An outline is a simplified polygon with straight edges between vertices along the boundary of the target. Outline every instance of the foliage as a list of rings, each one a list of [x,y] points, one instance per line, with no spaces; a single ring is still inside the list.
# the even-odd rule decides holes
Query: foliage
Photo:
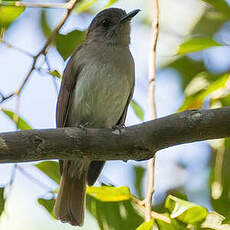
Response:
[[[133,99],[134,100],[131,100],[130,104],[134,112],[138,118],[142,121],[144,120],[144,112],[140,105]]]
[[[194,52],[203,50],[208,48],[213,47],[221,46],[222,45],[210,38],[193,38],[181,44],[178,51],[178,54],[187,54],[191,52]]]
[[[2,213],[3,213],[5,204],[4,194],[4,190],[5,188],[4,187],[0,187],[0,217]]]
[[[11,111],[1,108],[0,109],[9,119],[10,119],[16,124],[17,128],[18,129],[23,130],[27,130],[32,129],[29,124],[15,113]]]
[[[0,6],[0,30],[5,30],[13,23],[15,19],[17,19],[20,15],[25,9],[25,7],[8,6]]]
[[[34,165],[38,168],[38,169],[48,176],[49,178],[53,180],[57,183],[59,184],[60,183],[60,179],[59,166],[58,162],[54,161],[44,161],[42,162]]]

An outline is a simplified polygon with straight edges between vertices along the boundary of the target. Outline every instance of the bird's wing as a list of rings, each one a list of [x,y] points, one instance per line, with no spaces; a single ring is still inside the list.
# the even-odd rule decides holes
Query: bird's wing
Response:
[[[81,72],[82,66],[81,64],[73,66],[73,57],[76,57],[77,52],[83,47],[79,46],[74,52],[73,56],[72,56],[67,65],[64,71],[60,90],[57,103],[56,117],[57,127],[59,128],[64,127],[68,127],[68,119],[70,108],[73,102],[73,97],[74,89],[76,86],[78,77],[80,72]],[[59,159],[60,169],[60,173],[62,174],[63,165],[63,161]]]
[[[120,118],[117,123],[118,126],[123,125],[124,125],[127,114],[129,104],[133,96],[134,88],[134,83],[130,92],[130,94],[127,101],[126,105],[122,114]]]
[[[63,77],[59,94],[57,104],[56,116],[57,126],[58,128],[63,127],[68,127],[68,118],[71,105],[72,105],[73,99],[74,88],[75,88],[77,82],[78,76],[82,68],[82,65],[77,65],[73,66],[73,57],[75,57],[77,52],[81,49],[82,46],[79,46],[75,51],[72,58],[69,61],[64,71]]]

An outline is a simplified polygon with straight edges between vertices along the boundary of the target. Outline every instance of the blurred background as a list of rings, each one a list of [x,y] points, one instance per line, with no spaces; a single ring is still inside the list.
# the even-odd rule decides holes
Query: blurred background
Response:
[[[157,116],[162,117],[176,112],[194,108],[214,108],[230,105],[230,79],[229,75],[230,63],[230,1],[220,0],[160,0],[160,31],[157,49],[156,101],[157,107]],[[116,1],[102,0],[93,0],[89,1],[80,1],[60,31],[54,43],[48,51],[46,59],[42,55],[38,60],[35,70],[18,97],[12,97],[0,103],[0,132],[5,132],[28,128],[40,129],[47,128],[55,128],[55,117],[56,103],[60,82],[60,77],[70,54],[73,50],[82,40],[86,30],[95,14],[107,6],[123,8],[128,12],[134,9],[142,9],[132,22],[131,44],[130,48],[135,60],[136,76],[136,82],[134,94],[134,101],[128,112],[126,126],[136,124],[150,119],[150,107],[148,97],[148,62],[151,45],[151,22],[153,9],[151,0],[120,0]],[[176,146],[158,152],[156,159],[156,171],[154,203],[156,210],[163,210],[163,203],[168,193],[175,194],[180,197],[186,197],[191,201],[230,218],[230,182],[229,178],[230,166],[230,145],[228,139],[223,139]],[[11,13],[7,12],[7,8],[0,3],[0,101],[18,89],[22,83],[31,67],[33,60],[32,55],[36,55],[44,45],[51,32],[63,17],[65,9],[13,8]],[[6,200],[0,222],[0,229],[14,230],[61,229],[72,229],[70,225],[61,223],[53,219],[38,199],[50,199],[54,197],[52,191],[58,188],[58,184],[34,166],[35,163],[5,164],[0,164],[0,187],[4,187],[4,196]],[[133,194],[140,198],[144,198],[146,183],[146,161],[136,162],[108,161],[97,183],[118,186],[128,186]],[[99,229],[98,224],[91,213],[87,212],[85,224],[82,229]],[[15,123],[13,113],[14,111],[20,116],[19,121]]]

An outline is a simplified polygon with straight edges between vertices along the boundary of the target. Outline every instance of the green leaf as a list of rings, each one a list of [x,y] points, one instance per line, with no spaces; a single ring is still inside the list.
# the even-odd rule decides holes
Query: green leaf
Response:
[[[2,213],[3,213],[5,204],[4,193],[4,187],[0,187],[0,217]]]
[[[20,16],[20,15],[25,9],[25,7],[8,6],[0,6],[0,29],[2,28],[7,29],[16,18]]]
[[[74,10],[78,13],[84,12],[84,11],[88,10],[88,8],[94,4],[97,0],[84,0],[86,1],[81,1],[78,5],[77,3],[76,10]]]
[[[206,97],[210,95],[212,93],[218,90],[224,90],[226,89],[226,85],[229,79],[230,79],[229,74],[226,74],[219,76],[216,81],[212,82],[208,87],[209,88],[205,89],[198,93],[197,94],[186,97],[185,101],[179,109],[178,111],[182,111],[190,109],[196,109],[201,108],[202,104]]]
[[[202,0],[207,3],[208,3],[218,10],[223,13],[227,16],[229,17],[230,15],[230,7],[227,1],[225,0]]]
[[[152,230],[152,229],[154,222],[155,221],[151,220],[150,221],[142,223],[136,230]]]
[[[86,200],[86,206],[89,211],[95,218],[98,223],[100,229],[103,230],[116,229],[120,230],[125,229],[136,229],[139,225],[141,223],[144,221],[143,219],[132,205],[130,201],[114,202],[103,202],[91,196],[87,195]]]
[[[215,212],[212,212],[208,214],[205,220],[202,224],[203,229],[204,228],[208,228],[215,229],[219,227],[220,227],[220,226],[222,222],[225,218],[221,215],[219,215],[219,214]]]
[[[223,89],[224,91],[226,88],[226,84],[227,82],[230,78],[229,74],[225,74],[220,76],[219,76],[217,80],[210,84],[208,88],[198,96],[200,97],[202,101],[203,100],[209,95],[217,90]]]
[[[188,229],[184,223],[180,222],[175,219],[170,219],[170,223],[167,223],[161,220],[157,219],[155,221],[157,225],[159,230],[188,230]],[[169,216],[168,213],[167,216]]]
[[[42,31],[45,37],[47,38],[51,35],[52,31],[47,21],[47,16],[46,12],[48,12],[43,9],[41,12],[40,24],[41,24]]]
[[[176,218],[184,223],[191,224],[197,223],[202,221],[207,215],[208,214],[207,210],[203,207],[197,205],[191,202],[186,201],[178,198],[171,195],[169,195],[166,200],[165,205],[165,206],[171,213],[170,217],[172,218]]]
[[[219,12],[212,9],[207,9],[204,14],[200,19],[193,29],[191,33],[192,34],[196,35],[197,34],[206,36],[211,37],[228,21],[228,18],[226,16]],[[208,25],[213,25],[211,26],[206,26]]]
[[[221,44],[215,41],[211,38],[193,38],[181,44],[180,46],[177,54],[183,54],[181,55],[187,54],[191,52],[195,52],[199,51],[212,47],[222,46]]]
[[[15,113],[11,111],[7,110],[4,109],[0,107],[0,110],[12,120],[16,125],[18,129],[23,130],[27,130],[32,129],[31,126]]]
[[[113,4],[117,2],[119,0],[109,0],[108,5],[107,3],[106,8],[109,7]]]
[[[143,193],[142,188],[143,188],[142,184],[144,176],[145,171],[146,170],[142,167],[135,166],[134,169],[134,180],[135,188],[137,191],[137,198],[138,196],[141,200],[143,197]]]
[[[38,201],[38,203],[46,209],[52,217],[54,217],[53,212],[53,208],[55,203],[55,199],[47,199],[39,198]]]
[[[101,201],[106,202],[115,202],[129,200],[131,195],[128,187],[122,186],[124,187],[117,187],[117,188],[109,186],[102,186],[100,187],[87,187],[86,193],[91,196]]]
[[[144,112],[140,105],[134,100],[131,100],[130,104],[134,112],[138,118],[142,121],[143,121],[144,117]]]
[[[59,163],[55,161],[44,161],[34,165],[35,166],[50,178],[56,182],[58,185],[60,182],[60,176],[59,167]]]
[[[60,79],[62,78],[62,74],[57,70],[54,70],[49,72],[53,77],[56,77]]]
[[[220,100],[223,106],[230,106],[230,94],[225,95],[224,97],[220,98]]]
[[[85,35],[85,31],[75,30],[65,35],[59,33],[56,38],[55,43],[56,41],[56,47],[58,51],[65,61],[70,55],[71,55],[75,48],[81,44],[84,39]]]
[[[229,169],[230,163],[230,138],[225,138],[224,141],[223,145],[219,145],[216,149],[213,148],[211,152],[210,166],[211,166],[209,182],[210,189],[211,195],[211,204],[214,210],[224,216],[229,218],[230,216],[230,201],[229,197],[230,191]]]

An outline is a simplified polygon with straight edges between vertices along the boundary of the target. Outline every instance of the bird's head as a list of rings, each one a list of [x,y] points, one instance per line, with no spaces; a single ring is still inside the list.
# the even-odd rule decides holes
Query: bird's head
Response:
[[[127,14],[124,10],[117,8],[110,8],[102,11],[98,13],[92,21],[89,27],[86,39],[90,42],[103,42],[109,44],[115,45],[128,46],[130,42],[130,23],[131,19],[141,10],[134,10]]]

